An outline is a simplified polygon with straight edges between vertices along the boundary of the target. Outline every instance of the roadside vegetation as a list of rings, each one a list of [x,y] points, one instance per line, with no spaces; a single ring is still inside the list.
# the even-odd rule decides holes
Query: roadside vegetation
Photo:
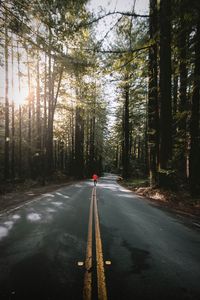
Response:
[[[157,187],[150,187],[148,178],[143,178],[137,179],[139,178],[130,178],[125,181],[122,177],[118,177],[118,183],[123,186],[135,192],[136,194],[146,198],[152,201],[156,204],[170,209],[182,214],[195,217],[200,217],[200,197],[192,197],[189,191],[183,188],[182,190],[179,189],[175,191],[169,189]]]

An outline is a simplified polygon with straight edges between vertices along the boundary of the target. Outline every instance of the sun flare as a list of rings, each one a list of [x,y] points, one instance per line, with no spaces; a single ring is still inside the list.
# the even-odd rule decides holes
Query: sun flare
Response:
[[[12,98],[16,106],[20,105],[23,105],[25,102],[28,96],[29,92],[27,86],[22,86],[19,91],[19,88],[14,88],[13,93],[11,96],[11,100]]]

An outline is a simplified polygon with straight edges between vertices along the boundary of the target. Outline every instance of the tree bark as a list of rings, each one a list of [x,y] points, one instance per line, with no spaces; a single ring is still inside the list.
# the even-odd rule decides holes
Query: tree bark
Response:
[[[77,105],[76,108],[75,128],[75,174],[76,178],[80,179],[83,178],[84,174],[84,129],[83,110],[79,107],[81,106]]]
[[[10,143],[9,120],[9,104],[8,91],[9,87],[8,74],[8,55],[9,57],[8,50],[8,37],[7,18],[7,11],[5,14],[5,49],[4,47],[5,55],[5,132],[4,151],[4,176],[5,180],[9,180],[10,170],[9,154],[10,148]]]
[[[179,66],[180,76],[179,102],[179,108],[180,116],[178,124],[179,132],[178,137],[179,135],[179,152],[180,150],[179,164],[178,169],[179,167],[179,173],[182,178],[186,179],[187,175],[187,163],[186,159],[187,149],[187,134],[186,130],[187,112],[188,105],[187,104],[187,50],[186,52],[187,46],[187,31],[186,27],[187,25],[185,19],[185,1],[181,1],[180,6],[180,19],[179,42],[179,52],[180,50],[179,56],[180,62]]]
[[[161,0],[160,3],[160,169],[166,170],[171,168],[172,150],[172,115],[171,92],[171,0]]]
[[[14,181],[15,177],[15,111],[14,94],[14,52],[13,45],[14,41],[13,40],[13,35],[12,38],[12,50],[11,54],[12,66],[12,137],[11,160],[11,170],[12,178]]]
[[[22,176],[22,111],[21,102],[19,105],[19,148],[18,168],[18,173],[20,179]],[[20,57],[19,48],[19,44],[17,41],[17,54],[18,72],[18,86],[19,96],[21,92],[21,83],[20,66]]]
[[[32,119],[31,121],[32,115],[32,102],[31,85],[30,67],[28,52],[28,48],[27,50],[27,66],[28,84],[28,89],[29,93],[28,98],[28,167],[29,177],[33,176],[32,175]]]
[[[41,121],[41,116],[40,105],[41,107],[40,98],[40,73],[39,56],[39,49],[37,52],[37,64],[36,68],[37,80],[36,97],[36,115],[37,125],[36,123],[37,129],[37,152],[41,155]]]
[[[129,168],[130,168],[129,164],[130,165],[129,142],[129,128],[130,130],[129,125],[129,86],[127,85],[125,86],[125,90],[124,101],[125,99],[124,106],[124,117],[123,140],[123,176],[125,179],[129,177],[130,173],[128,172],[130,172]]]
[[[153,44],[149,50],[149,80],[148,103],[148,158],[150,181],[150,186],[154,186],[157,181],[158,162],[159,142],[159,119],[158,96],[158,85],[157,78],[158,74],[157,51],[157,41],[158,27],[157,4],[157,0],[150,0],[150,9],[149,32],[150,38],[153,42]]]
[[[92,105],[93,105],[92,112],[92,114],[90,118],[90,131],[89,129],[90,135],[90,139],[89,156],[89,174],[91,177],[92,173],[97,172],[96,168],[95,153],[95,140],[96,122],[96,116],[95,118],[96,110],[96,95],[94,95],[94,101]]]
[[[51,46],[52,35],[51,30],[49,27],[49,46],[48,59],[49,57],[48,66],[48,122],[47,141],[47,170],[49,174],[51,174],[53,166],[53,110],[52,91],[52,73],[51,69],[52,65]]]
[[[46,154],[47,136],[47,56],[45,52],[45,59],[44,76],[44,114],[43,129],[42,146],[42,169],[43,167],[42,176],[42,184],[45,185],[46,178],[47,158]]]

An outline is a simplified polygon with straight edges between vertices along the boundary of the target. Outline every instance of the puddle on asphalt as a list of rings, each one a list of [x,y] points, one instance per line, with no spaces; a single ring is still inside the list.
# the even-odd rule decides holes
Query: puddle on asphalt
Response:
[[[67,199],[70,197],[61,193],[57,192],[56,193],[57,195]]]
[[[46,211],[50,213],[52,213],[56,212],[56,209],[51,208],[47,208],[47,210]]]
[[[1,226],[0,227],[0,240],[8,235],[8,228]]]
[[[62,206],[64,204],[62,202],[54,201],[50,203],[56,206]]]
[[[11,217],[15,220],[17,220],[21,218],[20,215],[16,214]]]
[[[12,221],[8,221],[4,222],[5,226],[9,229],[8,230],[12,229],[12,228],[14,224],[14,222]]]
[[[39,221],[41,219],[41,215],[37,213],[31,213],[27,215],[27,219],[30,221],[34,221],[33,222],[35,221]]]
[[[48,193],[44,193],[46,194],[42,194],[42,196],[47,197],[53,197],[51,198],[55,197],[55,195]]]
[[[0,240],[7,236],[9,233],[9,232],[13,227],[16,221],[17,220],[21,218],[18,214],[16,214],[12,216],[12,220],[4,221],[6,222],[1,223],[0,228]]]
[[[127,241],[123,241],[122,244],[122,246],[126,248],[129,252],[131,257],[132,263],[131,268],[131,272],[137,274],[143,273],[141,272],[147,270],[150,268],[150,264],[148,260],[150,259],[150,252],[143,249],[136,248],[131,246]]]

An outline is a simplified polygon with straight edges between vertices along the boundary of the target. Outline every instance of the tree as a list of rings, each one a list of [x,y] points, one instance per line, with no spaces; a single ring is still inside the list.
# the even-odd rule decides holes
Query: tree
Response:
[[[172,114],[171,91],[171,0],[161,0],[160,3],[160,93],[159,97],[160,101],[160,170],[166,170],[171,168],[172,150]]]
[[[122,164],[123,172],[122,174],[125,179],[127,179],[130,175],[130,125],[129,106],[129,100],[130,94],[129,96],[130,90],[130,88],[128,83],[127,82],[128,79],[126,75],[125,79],[124,92],[124,97],[123,116],[123,128],[122,147]]]
[[[148,99],[148,159],[150,178],[150,185],[153,186],[156,184],[158,179],[157,176],[159,161],[159,118],[158,95],[158,67],[157,58],[158,52],[157,48],[158,40],[158,15],[157,0],[150,0],[150,9],[149,30],[149,34],[150,40],[152,44],[149,49],[149,76]]]
[[[5,180],[8,180],[10,172],[10,164],[9,160],[10,154],[10,141],[9,122],[9,104],[8,91],[9,87],[8,74],[8,36],[7,19],[7,12],[5,12],[5,138],[4,163],[4,176]]]

